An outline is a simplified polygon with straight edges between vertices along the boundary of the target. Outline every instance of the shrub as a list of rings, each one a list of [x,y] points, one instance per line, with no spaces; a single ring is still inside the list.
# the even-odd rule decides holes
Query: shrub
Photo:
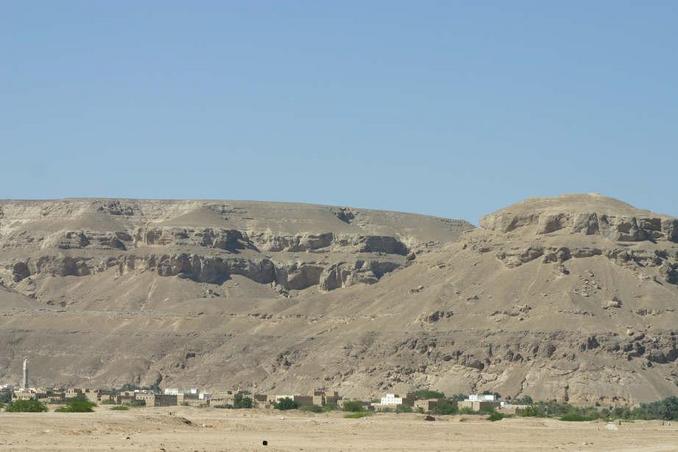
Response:
[[[126,407],[127,406],[132,408],[137,407],[145,407],[146,405],[145,400],[140,400],[134,399],[128,401],[124,403]],[[184,402],[185,406],[186,406],[190,405],[186,402]]]
[[[560,418],[561,421],[576,422],[590,421],[595,419],[595,418],[577,413],[573,412],[574,413],[569,413],[562,416]]]
[[[109,408],[112,410],[116,410],[116,411],[120,410],[121,411],[125,410],[129,410],[129,407],[125,405],[116,405]]]
[[[282,398],[284,399],[280,399],[277,403],[274,403],[274,408],[280,410],[289,410],[296,409],[298,408],[298,404],[293,400],[289,398]]]
[[[502,420],[505,416],[504,414],[494,411],[489,415],[488,420],[493,422]]]
[[[517,409],[516,411],[516,415],[526,417],[536,417],[538,416],[538,412],[536,408],[537,407],[529,406],[523,409]]]
[[[439,400],[435,408],[431,412],[437,415],[452,415],[458,413],[458,407],[457,402],[446,400]]]
[[[322,413],[323,411],[323,407],[316,405],[308,405],[301,408],[304,412],[305,411],[316,413]]]
[[[512,403],[518,405],[531,405],[534,403],[532,398],[530,396],[526,395],[525,396],[512,400]]]
[[[55,411],[59,412],[70,413],[79,412],[77,413],[88,412],[93,412],[93,407],[97,406],[95,403],[85,400],[75,399],[70,401],[64,406],[59,408]]]
[[[364,404],[360,401],[352,400],[350,401],[345,401],[343,405],[343,411],[352,412],[361,412],[365,411]]]
[[[407,405],[398,405],[395,411],[397,413],[411,413],[413,412],[413,408]]]
[[[419,390],[414,393],[416,399],[444,399],[446,395],[442,392],[431,390]]]
[[[372,414],[372,412],[366,411],[362,411],[360,412],[351,412],[345,415],[344,417],[350,419],[357,419],[369,416],[373,415]]]
[[[489,406],[490,407],[485,406],[487,407],[480,407],[478,413],[483,414],[491,414],[495,412],[495,407]]]
[[[561,403],[554,401],[548,402],[538,402],[524,409],[520,409],[516,411],[516,414],[520,416],[541,417],[560,417],[573,412],[577,412],[576,408],[566,403]]]
[[[11,412],[44,412],[48,411],[47,406],[43,403],[39,401],[35,400],[17,400],[7,405],[6,411]]]
[[[633,413],[631,409],[627,407],[615,407],[610,410],[603,409],[605,418],[606,417],[617,419],[630,419]]]

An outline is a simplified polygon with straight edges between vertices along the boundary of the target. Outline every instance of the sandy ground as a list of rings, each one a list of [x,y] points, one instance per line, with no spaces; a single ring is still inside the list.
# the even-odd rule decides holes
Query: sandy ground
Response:
[[[361,419],[344,419],[342,413],[320,414],[258,410],[225,410],[182,407],[133,409],[129,411],[114,411],[102,406],[94,413],[0,413],[0,450],[147,450],[151,451],[290,450],[448,450],[480,451],[497,450],[508,451],[545,450],[678,451],[678,422],[668,426],[656,421],[625,423],[610,431],[605,423],[570,423],[551,420],[515,418],[492,423],[476,416],[439,417],[435,422],[425,422],[420,414],[381,414]]]

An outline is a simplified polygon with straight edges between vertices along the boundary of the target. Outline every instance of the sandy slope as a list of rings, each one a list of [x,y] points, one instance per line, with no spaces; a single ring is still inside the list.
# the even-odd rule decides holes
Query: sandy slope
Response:
[[[260,410],[232,411],[213,409],[165,408],[137,409],[122,413],[100,408],[98,412],[89,414],[44,413],[40,414],[22,414],[0,413],[0,450],[142,450],[146,451],[305,450],[389,450],[394,451],[429,450],[500,451],[574,450],[581,451],[673,451],[678,443],[678,423],[668,426],[656,421],[624,423],[614,431],[607,430],[605,423],[574,423],[537,419],[508,419],[494,423],[472,416],[439,417],[435,422],[425,422],[422,415],[408,414],[381,414],[357,420],[343,418],[341,413],[315,415],[289,412],[284,413]],[[263,439],[268,441],[268,447],[261,446]]]

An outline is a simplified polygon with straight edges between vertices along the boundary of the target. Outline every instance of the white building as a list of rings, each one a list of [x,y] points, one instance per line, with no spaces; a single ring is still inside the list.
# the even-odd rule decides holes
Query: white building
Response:
[[[402,397],[398,397],[396,394],[386,394],[385,396],[381,398],[381,400],[380,405],[385,406],[395,406],[402,405],[403,401]]]
[[[198,388],[183,389],[175,388],[167,388],[162,392],[166,395],[183,395],[196,398],[200,397],[200,392]]]
[[[494,394],[470,394],[466,400],[473,402],[494,402],[497,400]]]

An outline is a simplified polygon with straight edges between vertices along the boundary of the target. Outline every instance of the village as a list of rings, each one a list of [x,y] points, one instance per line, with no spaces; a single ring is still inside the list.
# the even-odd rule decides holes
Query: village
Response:
[[[444,405],[450,402],[442,393],[426,390],[403,394],[387,393],[378,399],[368,400],[358,400],[342,397],[337,391],[319,388],[307,394],[266,394],[240,389],[209,392],[194,388],[178,388],[140,387],[130,384],[117,389],[96,389],[80,387],[53,387],[47,388],[31,387],[29,383],[28,360],[24,360],[22,383],[17,387],[12,384],[0,384],[0,400],[9,403],[20,401],[36,401],[46,405],[64,405],[75,400],[87,401],[94,405],[108,405],[124,407],[162,407],[181,406],[225,408],[260,408],[285,410],[289,409],[330,410],[335,409],[362,412],[395,412],[444,413]],[[512,414],[518,409],[524,409],[528,405],[514,404],[500,399],[497,394],[472,394],[465,397],[459,395],[455,396],[456,408],[468,412],[488,412],[498,411]]]
[[[131,384],[119,389],[61,388],[38,388],[5,384],[0,386],[0,400],[10,402],[34,400],[46,405],[64,405],[75,400],[85,400],[97,405],[142,408],[185,406],[200,408],[212,407],[221,408],[305,409],[310,411],[335,410],[370,412],[400,412],[441,413],[439,409],[449,402],[441,393],[439,397],[435,391],[422,391],[400,395],[386,392],[381,398],[372,400],[360,400],[344,398],[337,392],[321,388],[315,390],[308,394],[265,394],[239,390],[227,390],[216,392],[208,392],[195,388],[182,389],[178,388],[135,388]],[[472,394],[457,401],[458,409],[466,412],[487,413],[494,411],[510,413],[527,406],[503,401],[494,394]]]

